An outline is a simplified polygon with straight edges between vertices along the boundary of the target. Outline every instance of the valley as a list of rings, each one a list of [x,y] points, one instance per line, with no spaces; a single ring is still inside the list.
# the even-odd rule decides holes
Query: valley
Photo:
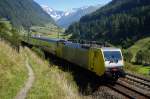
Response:
[[[75,99],[124,99],[128,98],[143,99],[149,99],[150,95],[149,91],[150,71],[150,0],[118,0],[86,1],[67,1],[61,2],[50,0],[0,0],[0,99]]]

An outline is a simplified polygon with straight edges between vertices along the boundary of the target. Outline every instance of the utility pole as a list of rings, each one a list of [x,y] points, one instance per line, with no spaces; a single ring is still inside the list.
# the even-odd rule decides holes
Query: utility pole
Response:
[[[30,25],[28,28],[28,41],[29,43],[30,33]]]
[[[58,33],[58,40],[59,38],[59,31]]]
[[[59,28],[57,26],[57,33],[58,31],[57,36],[58,40],[59,38],[59,30],[58,32]]]

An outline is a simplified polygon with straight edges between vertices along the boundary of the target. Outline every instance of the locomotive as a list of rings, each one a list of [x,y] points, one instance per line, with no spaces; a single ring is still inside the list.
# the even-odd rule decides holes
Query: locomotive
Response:
[[[36,46],[38,46],[42,48],[48,52],[60,58],[75,64],[86,69],[95,73],[96,75],[101,76],[106,75],[111,76],[116,78],[123,77],[125,73],[124,74],[123,68],[124,64],[123,57],[121,50],[122,49],[110,47],[92,46],[88,44],[84,44],[76,43],[69,41],[58,39],[52,39],[44,37],[37,37],[33,36],[29,39],[24,41],[27,42],[29,44]]]

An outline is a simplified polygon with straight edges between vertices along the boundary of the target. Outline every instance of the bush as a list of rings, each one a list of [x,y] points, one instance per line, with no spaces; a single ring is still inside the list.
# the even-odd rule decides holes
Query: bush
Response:
[[[141,50],[137,52],[136,57],[136,63],[141,64],[145,64],[143,65],[148,64],[150,64],[150,51],[146,49],[147,50]]]
[[[133,57],[133,55],[130,51],[126,50],[124,51],[123,52],[124,60],[128,62],[131,62],[131,60]]]
[[[44,53],[41,49],[36,47],[32,47],[32,50],[39,56],[43,58],[45,58],[45,54]]]

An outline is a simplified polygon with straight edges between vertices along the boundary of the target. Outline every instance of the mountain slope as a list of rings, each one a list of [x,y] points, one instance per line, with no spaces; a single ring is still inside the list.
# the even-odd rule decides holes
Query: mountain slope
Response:
[[[148,0],[112,0],[110,3],[93,13],[85,16],[81,18],[79,22],[72,24],[66,32],[68,34],[73,33],[72,39],[73,38],[85,39],[89,40],[106,41],[111,43],[114,44],[123,46],[124,48],[128,47],[133,44],[137,40],[146,36],[150,36],[149,30],[150,32],[150,30],[148,26],[150,26],[150,1]]]
[[[17,27],[22,26],[26,27],[26,28],[31,26],[34,25],[43,25],[49,23],[55,24],[54,23],[54,22],[52,18],[46,13],[43,10],[39,5],[32,0],[0,0],[0,17],[3,17],[9,20],[13,25]]]

